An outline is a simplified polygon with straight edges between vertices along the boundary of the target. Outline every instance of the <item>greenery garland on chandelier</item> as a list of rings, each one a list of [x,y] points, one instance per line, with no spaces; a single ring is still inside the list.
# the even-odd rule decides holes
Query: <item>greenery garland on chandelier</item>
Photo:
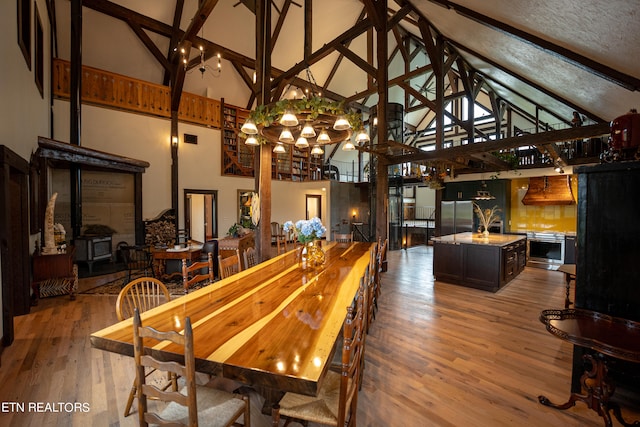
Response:
[[[333,101],[320,97],[314,96],[297,99],[284,99],[269,104],[257,106],[254,110],[250,111],[249,116],[247,121],[252,120],[258,128],[267,128],[278,123],[281,117],[287,112],[293,113],[303,121],[308,121],[312,122],[317,119],[322,115],[327,114],[335,116],[343,116],[349,123],[352,129],[357,130],[364,130],[360,112],[345,110],[343,101]],[[245,139],[251,136],[255,136],[261,145],[270,142],[259,133],[256,135],[250,135],[241,131],[238,135]]]

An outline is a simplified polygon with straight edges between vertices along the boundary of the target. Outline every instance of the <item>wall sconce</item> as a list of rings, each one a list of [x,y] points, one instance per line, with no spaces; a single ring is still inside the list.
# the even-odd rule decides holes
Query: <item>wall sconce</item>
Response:
[[[354,208],[352,211],[352,219],[354,223],[356,220],[357,211]]]
[[[177,148],[178,146],[178,138],[177,136],[173,136],[172,135],[171,142],[172,147]]]

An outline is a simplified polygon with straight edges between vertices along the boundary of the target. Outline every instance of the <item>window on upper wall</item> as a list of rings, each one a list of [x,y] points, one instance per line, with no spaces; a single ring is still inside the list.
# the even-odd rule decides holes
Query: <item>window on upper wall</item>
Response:
[[[36,85],[40,93],[41,97],[44,97],[43,89],[44,75],[44,36],[42,24],[38,11],[37,5],[34,4],[35,8],[34,13],[34,27],[35,35],[34,58],[35,62],[34,71],[34,77]]]
[[[22,52],[29,70],[31,69],[31,0],[17,0],[17,10],[18,44]]]

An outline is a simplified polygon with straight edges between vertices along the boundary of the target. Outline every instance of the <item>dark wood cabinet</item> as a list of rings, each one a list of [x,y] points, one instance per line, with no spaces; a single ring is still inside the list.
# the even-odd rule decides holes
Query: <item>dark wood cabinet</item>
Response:
[[[437,280],[495,292],[514,278],[523,270],[526,263],[526,237],[499,235],[501,240],[512,240],[504,245],[498,243],[492,244],[478,243],[473,243],[473,238],[469,238],[466,243],[464,237],[457,241],[450,241],[451,235],[435,239],[433,261],[434,275]],[[462,233],[455,236],[473,235],[471,233]]]
[[[640,209],[640,162],[621,162],[616,163],[577,168],[574,172],[578,174],[578,204],[575,301],[575,307],[587,309],[640,322],[640,285],[638,281],[640,274],[640,247],[638,240],[640,233],[640,223],[638,213]],[[614,379],[630,384],[635,384],[634,388],[640,390],[640,365],[617,361],[613,370]],[[582,347],[574,347],[573,390],[579,390],[579,378],[583,371],[583,366],[581,358],[584,351]]]
[[[42,297],[68,294],[71,300],[75,300],[75,293],[77,292],[78,280],[77,267],[74,263],[74,259],[75,247],[69,246],[65,252],[48,255],[33,255],[33,275],[32,286],[34,299],[32,303],[37,304],[39,298]]]

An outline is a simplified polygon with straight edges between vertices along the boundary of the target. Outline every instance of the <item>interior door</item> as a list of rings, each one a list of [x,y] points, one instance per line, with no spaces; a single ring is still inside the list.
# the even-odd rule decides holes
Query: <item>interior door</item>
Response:
[[[2,303],[2,344],[6,346],[10,345],[14,338],[13,317],[29,313],[31,304],[30,293],[30,274],[29,237],[28,180],[28,163],[16,154],[4,146],[0,146],[0,211],[0,275],[1,279],[0,296]]]
[[[306,195],[306,218],[307,220],[315,217],[322,218],[321,211],[321,195]]]
[[[218,222],[217,215],[217,190],[202,190],[184,189],[185,228],[191,239],[200,242],[205,242],[214,238],[218,237],[218,233],[217,226]]]

